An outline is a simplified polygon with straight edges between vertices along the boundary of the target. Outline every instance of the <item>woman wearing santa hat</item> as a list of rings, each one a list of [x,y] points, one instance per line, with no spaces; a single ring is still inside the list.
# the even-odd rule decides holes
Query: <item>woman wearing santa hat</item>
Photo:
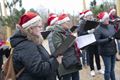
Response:
[[[85,61],[84,57],[88,58],[87,59],[87,62],[89,62],[90,70],[90,74],[91,76],[95,76],[95,69],[94,64],[96,61],[96,63],[98,72],[101,74],[104,74],[104,72],[101,68],[100,59],[100,55],[98,53],[98,46],[96,44],[92,44],[88,46],[82,51],[85,52],[84,54],[83,52],[83,61]],[[82,26],[81,24],[79,27],[85,26],[84,22],[85,24],[85,21],[90,20],[88,21],[93,21],[94,20],[93,16],[93,12],[91,10],[88,10],[84,11],[84,18],[83,16],[84,20],[81,21]],[[81,29],[77,32],[79,32],[78,36],[84,35],[88,34],[86,35],[93,33],[94,31],[94,29],[93,29],[86,31],[83,30],[82,32]],[[94,63],[94,58],[95,56],[95,61]],[[87,54],[85,53],[87,52]],[[86,57],[85,55],[86,54]]]
[[[59,65],[58,71],[60,78],[60,80],[79,80],[79,71],[81,68],[82,67],[80,63],[80,56],[79,58],[80,54],[79,51],[76,45],[75,46],[75,42],[71,47],[67,47],[69,48],[63,53],[63,57],[62,62],[63,60],[62,64]],[[70,29],[71,25],[70,23],[70,19],[68,15],[66,14],[60,14],[56,23],[56,27],[55,25],[54,30],[51,38],[52,42],[53,45],[55,50],[64,42],[67,37],[72,35],[69,29]],[[75,54],[79,55],[78,56],[77,58]],[[68,65],[67,67],[64,65]],[[65,62],[66,60],[67,62],[67,63]],[[50,48],[52,48],[51,46]],[[52,52],[54,52],[53,50]],[[73,60],[74,58],[74,62]]]
[[[19,22],[17,26],[17,30],[16,31],[10,39],[11,45],[14,49],[13,54],[13,60],[15,71],[16,73],[20,71],[20,70],[24,68],[24,70],[17,79],[18,80],[56,80],[56,71],[58,67],[59,63],[61,63],[62,59],[62,56],[59,56],[56,58],[52,56],[50,58],[50,56],[46,50],[42,45],[43,38],[42,37],[40,33],[43,31],[42,21],[41,16],[33,12],[28,12],[24,14],[20,17],[20,18]]]
[[[107,12],[102,12],[100,13],[99,13],[97,17],[99,18],[100,22],[100,23],[96,29],[94,33],[97,41],[95,42],[97,42],[99,51],[98,51],[101,56],[102,56],[105,67],[104,79],[107,80],[116,80],[115,77],[115,71],[114,73],[115,65],[115,58],[116,60],[115,56],[117,51],[116,48],[115,40],[112,36],[114,35],[116,31],[114,27],[114,26],[109,24],[109,16]]]

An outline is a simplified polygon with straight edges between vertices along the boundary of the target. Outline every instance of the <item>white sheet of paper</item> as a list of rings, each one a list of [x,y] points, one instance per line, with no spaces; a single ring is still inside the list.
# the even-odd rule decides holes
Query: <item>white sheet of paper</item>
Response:
[[[80,36],[76,38],[76,40],[78,48],[82,48],[86,46],[95,42],[96,40],[94,34],[89,34],[81,36]]]

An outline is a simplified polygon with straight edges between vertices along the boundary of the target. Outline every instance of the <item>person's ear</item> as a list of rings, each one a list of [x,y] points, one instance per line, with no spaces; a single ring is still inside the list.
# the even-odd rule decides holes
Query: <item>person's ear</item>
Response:
[[[18,24],[16,24],[16,29],[17,27],[20,31],[25,32],[25,30]]]
[[[34,28],[30,27],[29,30],[30,33],[32,33],[32,29]]]

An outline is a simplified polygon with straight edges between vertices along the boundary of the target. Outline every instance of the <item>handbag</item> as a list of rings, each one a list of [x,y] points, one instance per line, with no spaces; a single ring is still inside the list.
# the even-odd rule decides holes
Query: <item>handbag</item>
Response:
[[[80,61],[81,60],[78,60],[77,56],[76,56],[74,47],[70,47],[72,48],[68,48],[68,50],[64,53],[64,57],[63,58],[62,63],[66,69],[71,68],[73,66],[80,67],[81,69],[82,65]]]

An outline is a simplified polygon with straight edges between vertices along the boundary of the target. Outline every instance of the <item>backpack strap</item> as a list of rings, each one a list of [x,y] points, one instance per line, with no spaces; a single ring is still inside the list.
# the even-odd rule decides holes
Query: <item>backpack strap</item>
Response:
[[[24,67],[16,74],[16,78],[18,78],[22,73],[25,69],[25,67]],[[11,48],[10,54],[13,58],[13,52],[14,48]],[[15,70],[14,67],[13,65],[13,69]],[[11,60],[13,61],[13,59]],[[13,62],[11,63],[13,64]]]
[[[25,69],[25,67],[24,67],[16,74],[16,78],[17,78],[22,74]]]
[[[24,67],[16,74],[16,78],[17,78],[22,74],[25,69],[25,67]],[[13,52],[14,48],[11,47],[11,52],[10,53],[13,58]],[[24,40],[20,42],[17,44],[23,43],[21,42],[26,41]],[[15,71],[14,67],[13,65],[13,68]],[[13,59],[12,60],[13,62]]]

